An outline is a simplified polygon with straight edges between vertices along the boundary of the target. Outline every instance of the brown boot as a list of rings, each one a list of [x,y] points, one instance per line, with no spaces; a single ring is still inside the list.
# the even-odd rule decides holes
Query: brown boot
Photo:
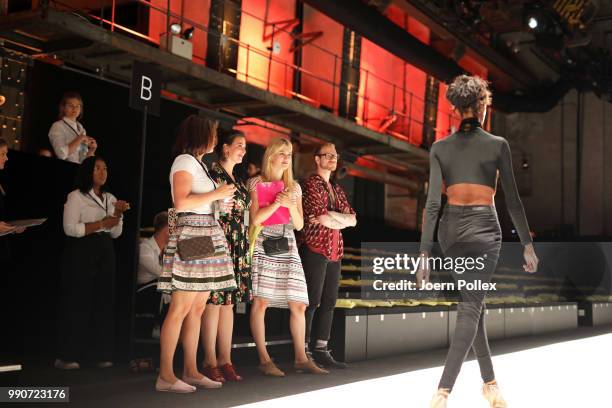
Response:
[[[294,367],[298,373],[301,373],[308,372],[311,374],[329,374],[329,371],[328,371],[317,366],[314,362],[314,361],[309,359],[308,361],[296,363],[295,362]]]
[[[489,403],[491,408],[507,408],[507,403],[503,398],[501,394],[500,390],[495,380],[484,384],[482,392],[484,397]]]
[[[277,377],[284,377],[285,373],[278,368],[273,362],[272,360],[266,362],[259,365],[259,370],[265,374],[265,375]]]

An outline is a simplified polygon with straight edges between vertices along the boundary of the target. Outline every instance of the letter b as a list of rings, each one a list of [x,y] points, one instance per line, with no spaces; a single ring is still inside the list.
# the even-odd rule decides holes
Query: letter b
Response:
[[[147,101],[151,100],[152,94],[151,90],[152,88],[152,80],[148,77],[143,75],[141,81],[141,89],[140,98],[146,101]]]

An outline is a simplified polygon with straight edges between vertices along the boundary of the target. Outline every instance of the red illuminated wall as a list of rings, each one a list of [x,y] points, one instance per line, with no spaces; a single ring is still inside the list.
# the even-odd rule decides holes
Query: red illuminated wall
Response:
[[[255,118],[250,118],[249,120],[253,125],[236,126],[235,129],[239,129],[245,133],[248,142],[258,144],[266,147],[272,139],[276,137],[284,137],[288,139],[289,130],[266,122]]]
[[[264,22],[273,23],[293,19],[295,15],[295,2],[284,0],[242,0],[243,13],[241,17],[240,41],[245,44],[249,43],[250,49],[240,47],[238,55],[238,78],[262,89],[268,89],[272,92],[289,97],[293,86],[293,70],[289,65],[293,65],[293,54],[290,50],[292,40],[290,35],[286,32],[277,32],[274,36],[274,42],[280,43],[280,52],[274,55],[270,64],[270,56],[267,47],[272,47],[272,38],[264,40],[264,28],[266,33],[272,33],[272,26],[264,27]],[[270,80],[268,86],[268,75]],[[268,8],[266,13],[266,3]]]
[[[390,131],[418,146],[422,143],[426,73],[393,55],[364,38],[361,47],[361,70],[357,122],[377,131],[392,111],[399,112],[395,123],[389,127]],[[237,70],[237,78],[263,89],[288,97],[293,97],[293,52],[289,52],[293,41],[287,31],[276,31],[274,38],[280,45],[280,51],[273,55],[271,64],[268,48],[273,46],[271,37],[264,40],[264,33],[271,33],[273,27],[264,23],[279,23],[295,18],[295,0],[243,0]],[[338,89],[332,84],[340,82],[343,26],[330,18],[304,4],[303,32],[310,33],[322,30],[323,36],[303,48],[301,91],[299,96],[302,101],[316,106],[325,105],[336,111],[338,107]],[[210,0],[191,2],[180,0],[170,0],[171,12],[185,17],[207,27],[209,22]],[[392,4],[386,11],[387,17],[424,43],[429,43],[431,30]],[[458,122],[456,118],[449,118],[450,106],[444,97],[445,87],[442,83],[440,90],[436,135],[436,140],[451,132]],[[178,22],[181,18],[171,17],[168,22],[165,12],[151,10],[149,22],[149,36],[159,42],[159,36],[167,30],[168,23]],[[205,63],[207,32],[196,26],[194,37],[194,63]],[[488,71],[469,56],[464,56],[458,63],[467,71],[486,77]],[[257,139],[252,141],[262,144],[279,133],[265,129],[257,130],[252,128],[249,132]],[[153,5],[163,9],[167,8],[167,0],[152,0]],[[190,27],[191,23],[183,22],[183,28]]]
[[[446,98],[445,94],[448,87],[445,83],[440,83],[438,103],[438,109],[436,131],[436,140],[442,139],[451,134],[457,129],[460,121],[458,117],[452,111],[452,107]]]
[[[323,36],[317,39],[310,45],[304,47],[302,53],[302,68],[306,71],[302,73],[302,94],[336,111],[338,107],[338,88],[331,84],[340,82],[342,57],[343,26],[330,18],[305,4],[304,6],[303,33],[310,33],[323,31]]]
[[[412,143],[416,145],[420,145],[422,140],[424,112],[425,106],[424,99],[425,95],[426,73],[404,61],[364,38],[362,41],[360,91],[358,114],[364,125],[375,130],[379,129],[384,120],[393,110],[406,114],[398,116],[397,123],[390,128],[405,137]],[[404,11],[393,5],[388,8],[386,13],[388,17],[424,43],[429,43],[429,29],[411,17],[407,17]]]

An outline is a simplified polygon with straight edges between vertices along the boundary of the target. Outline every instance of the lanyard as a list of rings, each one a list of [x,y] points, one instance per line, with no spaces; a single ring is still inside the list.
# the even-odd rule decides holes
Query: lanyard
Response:
[[[103,192],[104,199],[104,202],[105,206],[102,206],[99,202],[99,201],[94,198],[91,194],[92,193],[88,193],[87,196],[90,199],[95,202],[96,206],[97,205],[105,211],[105,215],[108,215],[108,200],[104,194]]]
[[[241,180],[237,177],[234,178],[236,179],[232,179],[232,178],[223,166],[219,163],[217,163],[220,168],[222,169],[223,173],[227,176],[228,182],[229,183],[233,184],[236,186],[237,190],[240,190],[244,195],[245,193],[248,197],[248,192],[245,192],[243,188],[243,184]]]
[[[211,176],[208,170],[203,162],[197,159],[198,158],[192,155],[197,162],[199,163],[209,179],[210,179],[213,184],[215,191],[217,187],[217,184]]]
[[[80,135],[78,131],[78,129],[79,125],[77,121],[76,123],[77,129],[75,130],[66,120],[62,119],[62,122],[71,130],[78,136]]]

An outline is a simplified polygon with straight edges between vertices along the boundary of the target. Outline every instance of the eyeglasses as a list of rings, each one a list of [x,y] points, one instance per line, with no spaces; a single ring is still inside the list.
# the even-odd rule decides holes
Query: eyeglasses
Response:
[[[278,152],[277,155],[283,159],[291,158],[292,156],[292,154],[290,153],[286,153]]]
[[[320,154],[316,154],[316,156],[323,157],[324,157],[328,160],[331,160],[336,159],[336,160],[340,158],[340,155],[336,154],[328,153],[322,153]]]

